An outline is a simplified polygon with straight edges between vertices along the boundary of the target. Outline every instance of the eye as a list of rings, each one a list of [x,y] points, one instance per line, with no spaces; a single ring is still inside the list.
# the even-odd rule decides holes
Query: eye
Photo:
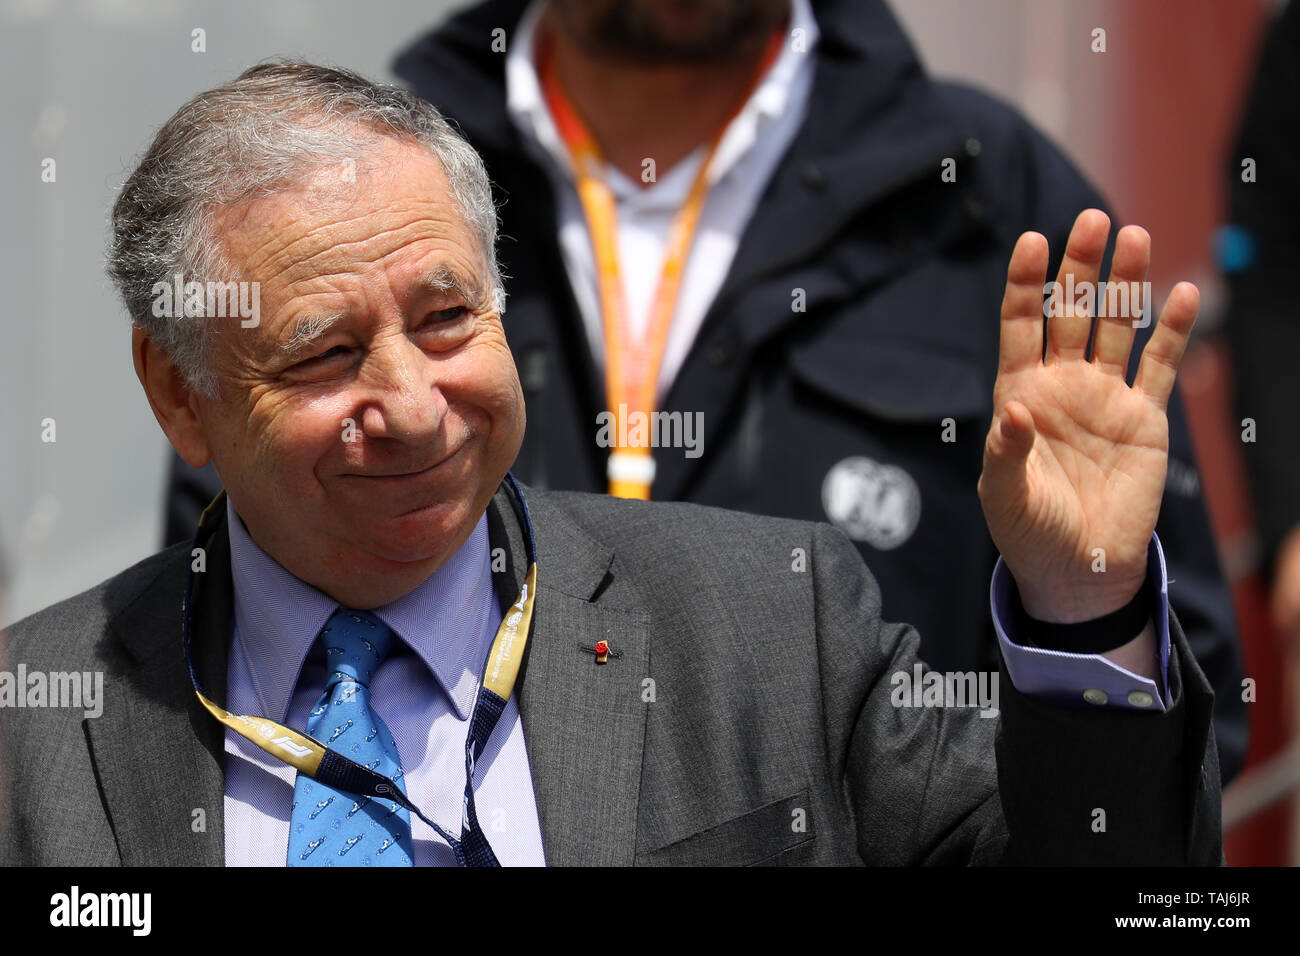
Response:
[[[343,345],[337,345],[322,353],[302,360],[294,364],[291,368],[305,371],[327,363],[331,361],[350,354],[352,349]]]
[[[321,362],[347,354],[351,351],[348,347],[341,345],[337,345],[318,355],[305,360],[298,364],[303,365],[317,362]]]
[[[467,319],[474,314],[464,304],[430,311],[412,331],[423,347],[438,350],[462,339],[471,331],[471,324]]]

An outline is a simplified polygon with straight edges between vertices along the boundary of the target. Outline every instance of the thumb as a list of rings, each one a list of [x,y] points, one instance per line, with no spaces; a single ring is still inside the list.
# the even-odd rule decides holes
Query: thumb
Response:
[[[994,421],[986,441],[980,491],[986,503],[1010,503],[1020,496],[1025,480],[1026,461],[1033,447],[1036,431],[1031,412],[1020,402],[1012,401],[1007,403]]]

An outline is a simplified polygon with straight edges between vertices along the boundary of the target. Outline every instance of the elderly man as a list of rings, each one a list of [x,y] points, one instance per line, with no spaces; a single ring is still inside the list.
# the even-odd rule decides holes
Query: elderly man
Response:
[[[131,312],[135,368],[162,429],[188,464],[214,462],[225,487],[188,546],[174,547],[12,628],[11,656],[29,666],[106,672],[102,718],[51,709],[8,712],[4,732],[21,771],[3,808],[3,859],[21,863],[286,865],[1097,862],[1220,863],[1218,771],[1207,685],[1167,604],[1163,555],[1153,534],[1166,468],[1166,404],[1198,303],[1194,286],[1175,287],[1130,387],[1124,376],[1134,325],[1114,317],[1096,320],[1075,309],[1041,322],[1048,244],[1029,233],[1014,248],[1003,307],[1000,370],[979,493],[1002,559],[990,589],[1006,668],[981,708],[952,696],[953,681],[923,672],[915,630],[881,621],[879,591],[849,540],[830,527],[696,507],[522,489],[507,474],[524,432],[523,396],[499,320],[503,302],[489,184],[476,155],[425,102],[345,72],[292,63],[260,66],[188,103],[164,126],[115,205],[111,271]],[[1079,215],[1061,268],[1076,284],[1097,282],[1109,221],[1095,209]],[[194,316],[205,283],[248,282],[255,316]],[[1132,226],[1120,232],[1111,278],[1141,282],[1150,256],[1147,234]],[[178,285],[188,308],[160,303]]]

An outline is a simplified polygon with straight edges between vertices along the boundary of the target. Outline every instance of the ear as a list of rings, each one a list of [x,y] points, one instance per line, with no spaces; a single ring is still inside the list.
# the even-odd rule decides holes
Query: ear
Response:
[[[185,381],[183,376],[168,354],[156,345],[141,326],[132,326],[132,352],[135,369],[157,420],[178,455],[193,468],[202,468],[211,458],[211,447],[198,414],[198,397]]]

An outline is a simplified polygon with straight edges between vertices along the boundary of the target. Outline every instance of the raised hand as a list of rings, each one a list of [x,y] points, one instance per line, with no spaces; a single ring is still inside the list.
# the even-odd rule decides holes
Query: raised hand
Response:
[[[1182,281],[1171,292],[1130,387],[1125,374],[1143,303],[1130,303],[1125,315],[1092,317],[1103,309],[1054,308],[1046,323],[1047,343],[1044,351],[1044,291],[1049,245],[1040,233],[1024,233],[1013,250],[1001,315],[999,371],[994,388],[994,420],[986,440],[979,494],[991,535],[1016,581],[1026,612],[1042,620],[1066,623],[1095,618],[1123,606],[1136,594],[1146,575],[1146,556],[1165,485],[1168,443],[1167,404],[1199,304],[1197,287]],[[1074,223],[1057,280],[1067,289],[1070,274],[1076,293],[1089,283],[1096,287],[1110,223],[1100,210],[1085,210]],[[1150,236],[1138,226],[1127,226],[1118,233],[1110,281],[1144,284],[1150,259]],[[1095,320],[1096,332],[1091,357],[1086,348]]]

